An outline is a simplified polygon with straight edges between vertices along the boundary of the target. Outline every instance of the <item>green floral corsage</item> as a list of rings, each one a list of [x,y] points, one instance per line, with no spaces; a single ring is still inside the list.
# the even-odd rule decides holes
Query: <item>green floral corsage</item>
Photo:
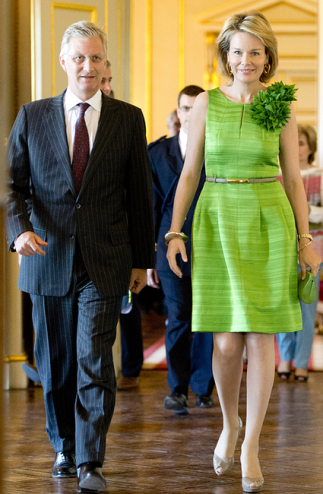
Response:
[[[294,85],[286,85],[282,82],[276,82],[267,88],[266,91],[259,91],[258,96],[254,97],[254,102],[250,104],[251,116],[256,123],[269,131],[275,131],[281,128],[287,124],[290,113],[290,109],[289,106],[292,101],[296,101],[295,94],[297,90]]]

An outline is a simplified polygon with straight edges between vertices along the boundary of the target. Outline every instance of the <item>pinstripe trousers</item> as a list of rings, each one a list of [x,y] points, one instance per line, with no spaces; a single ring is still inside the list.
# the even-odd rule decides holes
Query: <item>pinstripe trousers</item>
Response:
[[[89,277],[84,265],[80,250],[77,244],[74,260],[72,282],[68,295],[61,297],[31,295],[33,306],[33,320],[35,332],[35,359],[43,388],[47,422],[46,428],[49,439],[55,451],[75,451],[77,465],[87,462],[96,462],[102,466],[104,460],[106,436],[112,417],[115,405],[116,383],[112,354],[112,347],[115,340],[117,323],[120,313],[122,297],[107,297],[98,292]]]

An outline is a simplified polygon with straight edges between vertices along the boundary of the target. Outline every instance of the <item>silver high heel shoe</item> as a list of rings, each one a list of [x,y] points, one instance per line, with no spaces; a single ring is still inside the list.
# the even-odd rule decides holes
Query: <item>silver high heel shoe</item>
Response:
[[[257,478],[243,477],[242,480],[242,487],[244,492],[249,493],[257,493],[261,492],[264,483],[264,479],[263,477]]]
[[[232,457],[228,458],[221,458],[214,453],[213,460],[213,464],[215,472],[218,476],[221,476],[227,473],[233,467],[234,463],[234,454]],[[238,441],[243,424],[241,419],[239,416],[239,427],[238,434],[235,446],[235,450]],[[222,470],[221,472],[217,471],[220,467]]]

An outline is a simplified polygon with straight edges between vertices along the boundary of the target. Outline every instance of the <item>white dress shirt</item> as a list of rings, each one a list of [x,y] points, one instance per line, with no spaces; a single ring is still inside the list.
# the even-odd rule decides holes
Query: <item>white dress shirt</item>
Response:
[[[180,129],[179,134],[179,144],[183,160],[185,160],[187,146],[187,142],[188,136],[182,129]]]
[[[66,129],[69,152],[71,163],[72,165],[73,157],[73,151],[75,132],[75,127],[79,114],[80,109],[77,105],[83,102],[68,87],[65,94],[64,101],[64,109]],[[99,89],[93,97],[86,101],[90,106],[85,113],[85,121],[89,136],[89,149],[91,154],[98,126],[102,104],[102,93]]]

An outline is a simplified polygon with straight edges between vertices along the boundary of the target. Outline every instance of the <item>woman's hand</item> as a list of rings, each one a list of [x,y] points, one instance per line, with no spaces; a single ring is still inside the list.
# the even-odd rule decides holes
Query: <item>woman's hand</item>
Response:
[[[173,238],[173,239],[169,241],[168,246],[167,254],[166,256],[168,260],[170,268],[179,278],[182,278],[182,273],[176,262],[176,256],[177,254],[181,254],[182,259],[184,262],[188,262],[185,245],[183,240],[179,238]]]
[[[306,273],[306,267],[310,267],[311,272],[316,276],[318,272],[320,266],[321,260],[319,256],[315,253],[312,247],[312,245],[310,245],[306,247],[299,251],[299,262],[301,269],[302,275],[302,279],[305,279]]]

